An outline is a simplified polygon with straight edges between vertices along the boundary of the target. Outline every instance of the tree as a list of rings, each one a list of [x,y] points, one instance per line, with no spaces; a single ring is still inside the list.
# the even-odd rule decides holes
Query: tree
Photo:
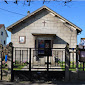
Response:
[[[55,1],[63,1],[64,3],[65,4],[71,2],[73,0],[42,0],[43,5],[45,2],[49,2],[53,1],[57,2]],[[30,5],[30,3],[34,1],[39,1],[37,0],[23,0],[24,4],[25,4],[26,1],[28,4],[29,7]],[[17,4],[21,1],[19,0],[14,0],[13,4],[14,3]],[[8,0],[4,0],[5,3],[8,4]]]

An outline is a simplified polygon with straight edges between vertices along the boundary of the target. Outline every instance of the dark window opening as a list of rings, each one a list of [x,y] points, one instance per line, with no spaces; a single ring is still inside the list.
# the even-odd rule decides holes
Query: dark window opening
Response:
[[[1,32],[1,35],[3,35],[3,32]]]
[[[4,39],[4,44],[6,44],[6,41]]]

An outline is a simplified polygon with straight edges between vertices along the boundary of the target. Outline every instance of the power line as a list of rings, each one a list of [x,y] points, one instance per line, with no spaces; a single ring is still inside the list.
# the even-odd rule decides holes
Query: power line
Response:
[[[14,12],[1,8],[0,9],[4,11],[5,11],[16,14],[24,16],[27,16],[19,13]]]

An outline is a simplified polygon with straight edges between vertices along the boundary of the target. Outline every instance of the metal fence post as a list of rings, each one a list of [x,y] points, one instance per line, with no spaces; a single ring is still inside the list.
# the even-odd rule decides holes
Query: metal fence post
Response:
[[[49,54],[47,57],[47,76],[49,82]]]
[[[76,67],[77,77],[78,79],[78,44],[76,47]]]
[[[20,65],[21,63],[21,49],[20,51]]]
[[[3,50],[3,46],[4,45],[0,44],[1,52],[1,81],[2,79],[2,58]]]
[[[78,71],[78,44],[76,47],[76,71]]]
[[[16,47],[15,49],[15,66],[16,64]]]
[[[68,42],[65,48],[65,81],[69,81],[69,76],[70,78],[69,73],[69,56],[70,58],[69,51],[69,45]]]
[[[29,70],[30,80],[31,82],[31,48],[29,48]]]
[[[84,70],[84,61],[83,63],[83,72]],[[83,49],[84,51],[84,47],[83,45]]]
[[[11,41],[9,44],[9,48],[11,55],[11,81],[12,83],[14,79],[13,70],[13,43]]]
[[[27,65],[28,63],[28,47],[27,49]]]
[[[22,65],[23,63],[23,49],[22,51]]]
[[[49,56],[47,56],[47,73],[49,70]]]

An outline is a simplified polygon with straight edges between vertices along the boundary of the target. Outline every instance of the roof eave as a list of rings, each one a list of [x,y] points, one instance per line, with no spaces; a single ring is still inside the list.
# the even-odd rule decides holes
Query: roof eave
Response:
[[[71,22],[60,15],[49,8],[45,6],[44,6],[40,8],[35,11],[29,15],[28,15],[25,17],[16,22],[8,27],[7,26],[7,30],[11,32],[14,26],[18,24],[24,20],[30,17],[44,8],[45,8],[51,12],[56,16],[62,19],[66,22],[70,24],[75,28],[81,32],[83,30]],[[11,29],[11,30],[10,31],[10,29]]]

